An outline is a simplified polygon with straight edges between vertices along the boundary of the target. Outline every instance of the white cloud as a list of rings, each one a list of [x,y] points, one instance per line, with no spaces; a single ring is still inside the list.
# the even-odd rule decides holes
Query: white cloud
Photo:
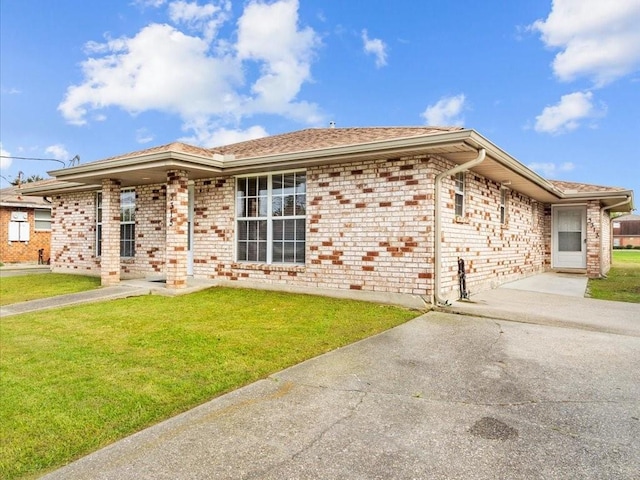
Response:
[[[10,157],[11,153],[3,148],[1,141],[0,144],[0,169],[6,169],[10,167],[12,163],[12,159],[10,158],[3,158],[6,157]]]
[[[236,47],[238,58],[244,61],[254,61],[260,66],[260,76],[250,88],[255,96],[247,101],[245,107],[246,113],[269,113],[284,114],[300,120],[305,120],[315,123],[319,120],[316,105],[295,101],[303,83],[311,80],[310,66],[320,41],[318,35],[310,28],[298,29],[298,0],[281,0],[270,5],[259,1],[253,1],[248,4],[238,22],[238,39]]]
[[[81,83],[69,86],[58,108],[68,123],[79,125],[105,118],[105,109],[115,106],[132,114],[153,110],[179,115],[183,122],[183,129],[194,131],[194,138],[208,138],[225,125],[238,125],[243,119],[255,114],[281,115],[310,123],[320,123],[321,117],[317,105],[297,100],[302,84],[311,80],[311,62],[320,43],[318,35],[310,28],[300,28],[298,24],[298,0],[281,0],[268,4],[260,0],[253,0],[248,3],[238,21],[237,37],[220,38],[220,26],[231,18],[230,1],[222,0],[202,6],[184,1],[170,2],[169,15],[173,21],[191,30],[190,35],[169,24],[150,24],[131,37],[108,38],[102,43],[90,42],[85,46],[88,57],[81,65],[84,79]]]
[[[562,96],[558,104],[545,107],[540,115],[536,116],[535,131],[556,134],[565,133],[577,129],[583,120],[596,117],[603,113],[595,109],[592,100],[593,96],[592,92],[576,92]]]
[[[463,125],[464,119],[461,114],[464,109],[466,98],[464,94],[460,94],[455,96],[443,97],[435,104],[428,106],[421,116],[425,119],[426,124],[432,126]]]
[[[64,145],[60,144],[56,144],[49,146],[45,149],[45,153],[49,155],[58,160],[69,160],[70,156]]]
[[[82,65],[85,80],[82,84],[69,87],[63,101],[58,108],[69,123],[80,125],[87,123],[86,116],[89,111],[98,110],[114,105],[133,114],[148,110],[159,110],[178,114],[184,119],[200,116],[227,114],[239,106],[239,99],[233,88],[241,82],[242,74],[240,64],[227,57],[212,57],[207,55],[208,44],[200,38],[187,35],[168,25],[152,24],[142,29],[134,38],[122,38],[108,41],[103,47],[110,53],[106,56],[87,59]]]
[[[371,39],[368,37],[368,33],[366,29],[364,29],[361,34],[362,36],[363,46],[365,53],[374,55],[376,67],[380,68],[387,65],[387,46],[382,40],[375,38]]]
[[[559,174],[563,172],[567,172],[571,171],[575,169],[575,164],[571,162],[566,162],[559,164],[548,162],[544,163],[533,163],[528,165],[529,168],[537,172],[545,177],[554,177]]]
[[[551,11],[546,19],[536,21],[531,28],[540,32],[543,41],[547,46],[562,50],[556,56],[553,63],[554,72],[560,80],[570,81],[580,77],[591,78],[598,87],[637,70],[640,66],[640,2],[636,0],[603,1],[599,0],[554,0]]]
[[[269,136],[267,132],[262,126],[253,126],[243,130],[238,129],[216,128],[206,128],[196,132],[196,136],[181,138],[180,141],[188,143],[201,145],[208,148],[230,144]]]
[[[166,0],[135,0],[134,3],[144,8],[147,7],[157,8],[165,4]]]
[[[1,87],[0,89],[0,93],[10,95],[18,95],[22,93],[22,91],[14,87],[10,88]]]
[[[188,2],[183,0],[179,0],[169,3],[169,15],[171,20],[177,24],[183,24],[192,30],[197,31],[201,31],[207,41],[211,41],[216,35],[221,25],[228,20],[231,8],[231,3],[227,0],[221,1],[219,5],[211,3],[201,6],[194,2]]]
[[[148,143],[154,140],[154,135],[146,128],[140,128],[136,130],[136,141],[139,143],[143,144]]]

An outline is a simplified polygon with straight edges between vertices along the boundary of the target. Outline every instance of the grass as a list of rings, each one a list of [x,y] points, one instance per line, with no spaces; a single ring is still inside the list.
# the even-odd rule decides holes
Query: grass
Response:
[[[0,398],[0,478],[30,478],[67,463],[116,440],[222,394],[304,360],[391,328],[417,316],[415,311],[370,303],[282,293],[222,288],[216,288],[175,298],[146,296],[2,318],[0,337],[0,369],[2,394]]]
[[[100,287],[100,278],[85,276],[65,274],[45,273],[10,277],[4,277],[0,279],[0,305],[6,305],[19,302],[79,292]]]
[[[612,267],[608,273],[606,279],[590,279],[588,285],[588,290],[591,297],[598,299],[627,302],[640,303],[640,250],[614,250]]]

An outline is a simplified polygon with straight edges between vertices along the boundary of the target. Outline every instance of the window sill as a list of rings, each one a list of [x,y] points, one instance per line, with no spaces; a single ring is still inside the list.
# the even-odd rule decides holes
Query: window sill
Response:
[[[250,263],[236,262],[231,264],[231,268],[242,270],[264,271],[285,272],[304,272],[306,267],[301,264],[276,264],[254,263]]]
[[[454,223],[459,224],[469,224],[470,221],[468,217],[455,216],[457,217],[454,218]]]

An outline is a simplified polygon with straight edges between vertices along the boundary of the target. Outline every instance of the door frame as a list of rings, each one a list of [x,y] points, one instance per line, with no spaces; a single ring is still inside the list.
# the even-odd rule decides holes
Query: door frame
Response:
[[[551,267],[555,269],[578,269],[583,270],[587,268],[587,204],[572,204],[570,205],[552,205],[551,234],[551,251],[552,255],[551,262]],[[558,239],[558,213],[566,210],[580,210],[581,214],[581,230],[582,234],[581,243],[582,250],[573,254],[564,254],[559,251]]]

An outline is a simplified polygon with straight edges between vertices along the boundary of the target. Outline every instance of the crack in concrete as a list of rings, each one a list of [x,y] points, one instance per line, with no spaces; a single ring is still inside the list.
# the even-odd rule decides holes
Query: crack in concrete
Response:
[[[368,392],[352,390],[335,390],[338,391],[346,391],[359,393],[361,394],[356,404],[349,408],[346,414],[337,419],[321,431],[312,439],[296,452],[291,455],[287,458],[275,464],[264,470],[251,472],[244,476],[243,479],[248,480],[255,478],[261,478],[267,474],[279,468],[286,463],[294,461],[299,457],[310,450],[316,445],[331,431],[337,426],[354,416],[368,394]],[[313,387],[308,385],[298,384],[304,386]],[[324,388],[316,386],[315,388]]]

